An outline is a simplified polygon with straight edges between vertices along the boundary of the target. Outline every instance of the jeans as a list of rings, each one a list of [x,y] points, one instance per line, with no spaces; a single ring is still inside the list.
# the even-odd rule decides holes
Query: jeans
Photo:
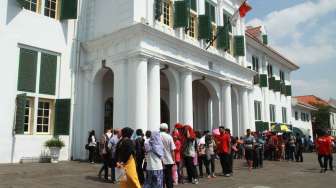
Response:
[[[296,161],[299,162],[303,162],[303,155],[302,152],[303,154],[303,149],[299,148],[298,149],[296,155]]]
[[[173,183],[172,170],[173,164],[166,164],[168,165],[163,165],[165,166],[163,172],[164,170],[164,184],[166,187],[167,188],[173,188]]]
[[[207,175],[210,176],[208,175],[213,175],[215,171],[215,157],[216,157],[215,155],[211,155],[210,158],[206,158],[205,164],[206,170]],[[211,172],[210,169],[210,164],[211,166]]]
[[[329,156],[329,166],[330,170],[333,170],[333,156],[332,152]]]

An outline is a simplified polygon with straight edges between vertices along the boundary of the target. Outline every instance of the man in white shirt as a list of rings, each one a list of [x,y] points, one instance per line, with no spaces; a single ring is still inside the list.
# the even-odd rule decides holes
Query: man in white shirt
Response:
[[[160,133],[164,148],[164,154],[162,158],[162,161],[164,165],[164,181],[167,188],[172,188],[173,186],[172,168],[175,163],[174,156],[175,156],[174,151],[176,147],[175,146],[172,136],[168,134],[169,128],[168,130],[168,126],[166,123],[162,123],[160,126]]]

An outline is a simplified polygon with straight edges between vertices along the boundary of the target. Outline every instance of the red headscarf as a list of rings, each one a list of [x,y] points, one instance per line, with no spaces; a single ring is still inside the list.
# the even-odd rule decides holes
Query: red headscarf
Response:
[[[195,139],[196,137],[195,133],[190,125],[186,125],[184,126],[185,130],[187,130],[190,136],[190,138]]]
[[[176,123],[175,126],[176,129],[182,129],[183,128],[183,124],[179,123]]]

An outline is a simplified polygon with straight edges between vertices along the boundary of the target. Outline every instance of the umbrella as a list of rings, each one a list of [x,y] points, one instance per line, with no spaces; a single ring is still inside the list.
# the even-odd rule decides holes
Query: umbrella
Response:
[[[290,132],[290,130],[287,125],[283,124],[281,125],[280,126],[280,130],[283,132]]]

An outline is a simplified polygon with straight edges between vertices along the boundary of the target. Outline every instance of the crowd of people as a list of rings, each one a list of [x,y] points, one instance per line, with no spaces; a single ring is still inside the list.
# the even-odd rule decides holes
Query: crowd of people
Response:
[[[177,123],[172,132],[169,132],[169,126],[165,123],[161,123],[159,131],[145,131],[145,135],[142,129],[134,130],[128,127],[114,130],[107,128],[98,142],[94,130],[89,133],[87,148],[89,151],[89,161],[93,163],[95,160],[95,154],[98,150],[101,159],[103,163],[98,175],[101,178],[104,173],[104,180],[108,181],[109,173],[111,168],[110,176],[113,183],[119,181],[121,187],[133,188],[161,188],[165,187],[170,188],[177,184],[192,183],[197,185],[200,178],[216,178],[215,169],[215,160],[219,159],[221,167],[222,175],[228,177],[233,176],[233,163],[234,159],[245,159],[248,169],[263,168],[263,159],[278,161],[282,160],[303,162],[302,152],[311,149],[312,142],[298,134],[295,135],[291,133],[279,134],[272,132],[256,133],[247,128],[245,137],[233,137],[228,129],[220,127],[211,131],[196,131],[190,126]],[[316,150],[318,154],[318,160],[321,167],[321,172],[326,172],[328,163],[332,171],[332,146],[333,142],[329,136],[321,131],[316,141]],[[203,170],[205,167],[205,174]]]

